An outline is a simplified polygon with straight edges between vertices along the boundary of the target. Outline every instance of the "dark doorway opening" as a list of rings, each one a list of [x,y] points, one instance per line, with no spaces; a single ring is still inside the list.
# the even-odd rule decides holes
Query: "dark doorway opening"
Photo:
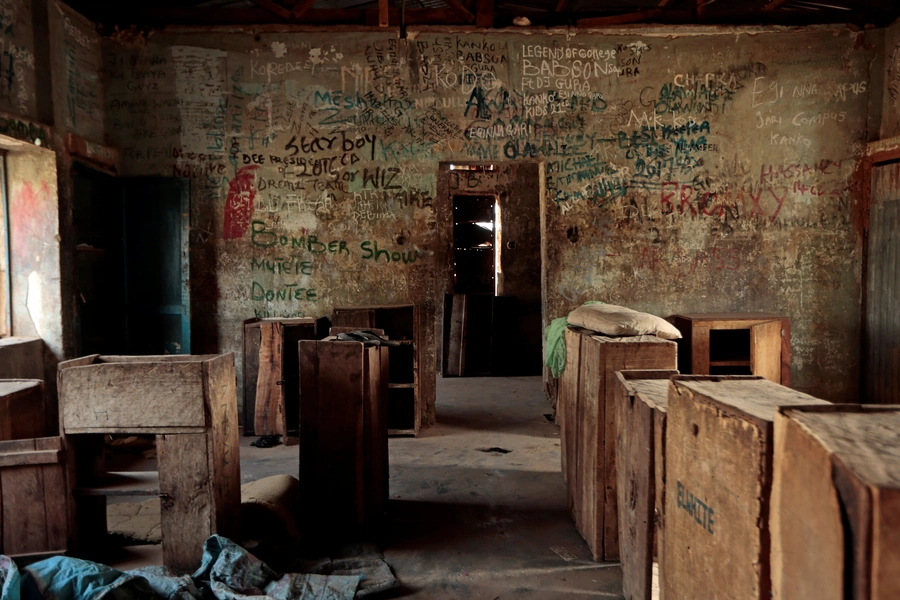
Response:
[[[494,295],[496,291],[495,261],[496,247],[496,197],[492,195],[487,196],[453,195],[454,279],[454,294],[487,294]]]
[[[186,179],[157,177],[120,178],[77,162],[72,168],[76,306],[76,343],[78,355],[97,354],[190,354],[190,318],[188,249],[189,189]]]

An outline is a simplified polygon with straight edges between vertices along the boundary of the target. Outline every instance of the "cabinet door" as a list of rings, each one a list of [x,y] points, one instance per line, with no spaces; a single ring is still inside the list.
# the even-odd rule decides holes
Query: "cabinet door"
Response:
[[[284,353],[283,342],[283,326],[281,322],[264,321],[259,324],[260,334],[259,359],[254,422],[255,435],[287,435],[286,425],[283,370]]]
[[[780,320],[761,323],[750,327],[750,365],[752,374],[760,376],[777,383],[781,383],[781,351],[782,345],[781,334],[782,324]]]

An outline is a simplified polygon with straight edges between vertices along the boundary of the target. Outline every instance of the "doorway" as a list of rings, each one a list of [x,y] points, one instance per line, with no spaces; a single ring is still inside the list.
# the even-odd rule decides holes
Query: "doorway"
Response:
[[[863,397],[865,403],[894,404],[900,403],[900,328],[897,324],[897,291],[900,287],[900,184],[900,160],[876,165],[872,168],[869,214],[867,278],[865,319]]]
[[[99,354],[153,355],[158,354],[190,354],[190,309],[188,253],[189,209],[189,191],[187,179],[152,177],[121,178],[78,162],[72,168],[76,306],[76,346],[78,355]]]
[[[438,323],[442,343],[439,352],[443,376],[511,376],[540,374],[542,362],[541,313],[541,277],[540,212],[543,171],[539,163],[440,163],[437,196],[443,199],[438,212],[439,228],[447,247],[443,313]]]

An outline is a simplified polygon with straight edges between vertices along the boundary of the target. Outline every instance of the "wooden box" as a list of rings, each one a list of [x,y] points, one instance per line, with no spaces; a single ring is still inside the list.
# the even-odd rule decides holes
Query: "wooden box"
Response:
[[[2,380],[0,384],[0,553],[18,558],[36,559],[65,552],[67,548],[67,504],[68,492],[65,483],[61,452],[62,442],[60,437],[47,437],[48,431],[45,415],[44,383],[39,380]]]
[[[665,597],[671,600],[689,598],[713,598],[733,600],[766,600],[771,596],[769,521],[773,447],[773,423],[778,407],[828,403],[755,376],[680,376],[673,377],[670,384],[666,435],[665,572],[662,578]]]
[[[284,440],[290,433],[295,433],[299,426],[299,364],[297,358],[297,345],[300,340],[317,340],[326,337],[329,325],[328,318],[256,318],[243,321],[243,435],[282,435]]]
[[[44,379],[43,342],[39,337],[6,337],[0,339],[0,379]]]
[[[831,405],[780,409],[774,424],[774,477],[771,514],[773,595],[774,599],[813,598],[820,600],[894,600],[900,597],[900,406]]]
[[[21,558],[35,559],[66,552],[68,529],[68,492],[65,480],[65,472],[61,454],[62,442],[61,437],[39,437],[26,439],[0,441],[0,554]]]
[[[567,363],[560,386],[559,406],[563,468],[566,475],[568,505],[578,531],[587,542],[595,560],[619,560],[615,452],[616,427],[615,412],[615,371],[634,369],[674,369],[677,361],[677,345],[655,336],[605,337],[586,330],[568,328],[566,332]]]
[[[51,433],[46,422],[46,413],[43,381],[30,379],[14,379],[12,380],[0,380],[0,441],[44,437]]]
[[[757,375],[786,386],[790,385],[790,319],[779,315],[766,313],[698,313],[673,316],[673,322],[684,337],[680,340],[679,369],[684,374],[711,375]]]
[[[159,496],[161,500],[161,520],[164,564],[176,571],[191,572],[200,564],[203,542],[214,533],[232,537],[239,532],[240,466],[234,354],[220,355],[110,356],[93,355],[60,363],[58,377],[60,400],[60,427],[64,435],[68,483],[72,496],[70,507],[70,547],[79,553],[90,552],[106,534],[106,496]],[[105,465],[102,434],[156,434],[158,472],[108,472]]]
[[[665,447],[669,378],[679,373],[675,370],[626,370],[617,373],[616,396],[617,437],[616,442],[616,467],[620,558],[623,574],[623,592],[626,598],[633,600],[650,600],[654,556],[658,557],[659,573],[664,574],[664,563]]]
[[[338,341],[300,341],[299,348],[301,386],[300,407],[300,480],[309,493],[302,494],[300,512],[304,539],[314,544],[358,540],[359,536],[378,537],[386,511],[388,494],[387,388],[389,364],[387,347],[364,347],[362,343]]]
[[[391,436],[417,436],[421,425],[422,414],[429,402],[425,395],[425,389],[434,391],[433,385],[427,387],[426,382],[435,380],[435,363],[424,360],[425,350],[421,335],[424,328],[418,323],[423,314],[414,304],[350,307],[337,307],[333,309],[332,322],[333,327],[351,327],[355,329],[380,329],[392,340],[399,341],[401,346],[389,348],[390,364],[388,387],[388,431]]]

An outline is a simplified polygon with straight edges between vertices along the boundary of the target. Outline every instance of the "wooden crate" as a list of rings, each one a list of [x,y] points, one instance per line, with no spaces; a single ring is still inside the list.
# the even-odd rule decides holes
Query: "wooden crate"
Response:
[[[755,376],[682,376],[674,376],[670,383],[666,437],[665,572],[662,578],[665,596],[670,599],[695,598],[717,598],[733,600],[767,600],[770,596],[770,533],[768,524],[772,478],[773,423],[778,407],[828,403]]]
[[[67,548],[67,504],[68,492],[65,483],[61,452],[62,442],[60,437],[45,437],[49,434],[45,414],[44,383],[39,380],[2,380],[0,384],[0,553],[22,559],[34,559],[65,552]]]
[[[60,400],[60,428],[64,435],[68,486],[71,491],[69,547],[79,554],[91,551],[106,534],[106,496],[160,496],[164,564],[176,571],[191,572],[200,564],[203,542],[214,533],[232,537],[239,532],[240,466],[234,354],[220,355],[112,356],[93,355],[60,363],[58,377]],[[158,472],[107,472],[103,461],[103,434],[149,434],[156,434]]]
[[[360,535],[375,538],[379,536],[387,506],[388,488],[387,402],[389,361],[387,347],[364,347],[362,343],[338,341],[300,341],[299,348],[301,386],[300,409],[300,482],[312,492],[301,495],[300,514],[313,517],[301,519],[304,539],[314,545],[360,539]]]
[[[37,337],[6,337],[0,339],[0,379],[44,379],[43,341]]]
[[[10,380],[0,380],[0,441],[43,437],[56,432],[48,431],[46,416],[45,398],[43,381],[30,379],[14,379]]]
[[[676,343],[653,336],[607,337],[569,328],[566,333],[567,366],[560,387],[561,421],[561,447],[564,458],[563,468],[567,476],[567,493],[569,508],[578,530],[588,543],[595,560],[619,560],[615,452],[616,427],[615,418],[615,371],[634,369],[674,369],[677,361]]]
[[[332,316],[332,325],[337,328],[380,329],[391,339],[400,342],[400,346],[389,348],[390,362],[388,389],[388,433],[393,436],[417,436],[421,427],[422,415],[427,406],[434,404],[435,363],[425,360],[425,345],[422,337],[426,329],[420,321],[424,313],[416,305],[410,304],[350,307],[335,307]]]
[[[774,421],[774,452],[771,526],[772,536],[772,579],[774,599],[813,598],[820,600],[894,600],[900,597],[900,406],[831,405],[780,409]]]
[[[678,368],[685,374],[709,375],[738,374],[757,375],[786,386],[790,385],[790,319],[780,315],[765,313],[693,313],[673,316],[673,323],[684,336],[679,341],[680,351]]]
[[[651,596],[652,571],[654,555],[658,557],[659,573],[664,574],[664,556],[665,442],[669,379],[678,374],[678,370],[627,370],[616,373],[616,418],[617,428],[616,451],[616,471],[619,529],[620,560],[623,573],[623,594],[631,600],[649,600]]]
[[[243,419],[244,435],[281,435],[286,439],[289,433],[296,433],[299,426],[299,376],[297,354],[297,343],[301,340],[318,340],[327,336],[329,324],[328,318],[255,318],[243,321],[243,367],[242,371],[243,391]]]
[[[26,439],[0,441],[0,554],[25,559],[34,559],[66,552],[68,529],[68,492],[65,479],[65,471],[61,455],[62,441],[60,437],[39,437]]]

